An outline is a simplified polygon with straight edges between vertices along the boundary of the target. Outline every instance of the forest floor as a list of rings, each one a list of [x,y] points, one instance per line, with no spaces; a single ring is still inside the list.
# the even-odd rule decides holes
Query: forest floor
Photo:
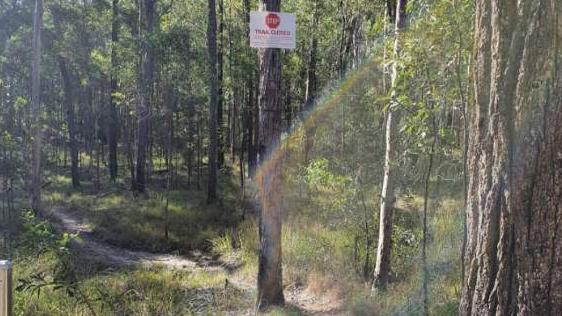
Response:
[[[227,277],[225,281],[225,286],[233,286],[238,288],[242,300],[254,300],[256,291],[255,279],[237,272],[242,263],[234,259],[225,259],[198,251],[192,251],[186,255],[166,254],[159,254],[123,248],[108,244],[98,240],[93,236],[92,225],[85,220],[76,218],[71,214],[60,208],[55,208],[49,215],[50,220],[59,232],[66,232],[80,236],[73,244],[76,250],[85,258],[110,267],[138,267],[145,268],[158,267],[166,269],[177,270],[197,271],[201,273],[212,274],[224,273]],[[296,286],[288,286],[285,290],[286,299],[288,308],[286,313],[293,314],[316,315],[344,315],[343,301],[328,295],[321,295],[313,293],[304,287]],[[256,313],[252,308],[243,312],[248,315]]]
[[[225,200],[209,207],[203,190],[180,190],[164,192],[155,184],[147,196],[136,196],[119,185],[96,190],[92,183],[84,181],[81,190],[72,190],[69,177],[52,174],[49,190],[45,192],[45,209],[50,210],[40,217],[23,216],[14,272],[18,285],[30,284],[35,286],[16,292],[15,301],[17,314],[42,315],[55,309],[61,314],[84,316],[121,314],[134,315],[255,315],[258,244],[256,224],[251,206],[237,202],[239,195],[229,180],[222,183]],[[356,231],[323,226],[317,218],[318,210],[314,205],[294,204],[289,208],[301,211],[298,217],[287,217],[284,227],[284,291],[287,305],[270,310],[267,315],[421,315],[419,260],[417,247],[420,235],[418,211],[422,201],[419,196],[401,197],[397,204],[395,278],[391,290],[375,297],[370,290],[370,284],[364,281],[353,268],[362,261],[352,256],[352,247]],[[433,214],[431,226],[434,233],[428,253],[431,281],[432,315],[455,315],[457,310],[458,285],[458,232],[463,227],[458,212],[460,200],[453,197],[432,203]],[[63,292],[58,285],[62,280],[63,290],[69,286],[84,293],[82,299]],[[286,195],[286,199],[298,203],[298,196]],[[85,302],[90,302],[96,312],[90,313]],[[43,288],[40,296],[35,288]],[[60,277],[62,271],[69,271]]]

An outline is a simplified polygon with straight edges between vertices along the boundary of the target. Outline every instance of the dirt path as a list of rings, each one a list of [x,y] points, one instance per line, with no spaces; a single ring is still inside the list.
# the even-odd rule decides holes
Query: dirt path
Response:
[[[167,254],[157,254],[141,251],[135,251],[102,243],[91,237],[93,230],[90,225],[73,217],[69,214],[61,210],[55,210],[50,215],[55,225],[60,230],[71,233],[79,234],[80,240],[76,242],[77,247],[86,255],[92,257],[98,262],[114,266],[140,266],[144,267],[159,266],[174,269],[185,269],[189,270],[200,269],[204,269],[210,272],[222,271],[223,269],[218,263],[211,258],[196,254],[186,257]]]
[[[73,217],[68,213],[59,208],[50,213],[50,218],[55,227],[60,231],[78,234],[81,239],[74,244],[83,254],[98,262],[111,266],[137,266],[146,267],[159,266],[171,269],[194,271],[200,269],[208,273],[224,272],[232,277],[229,282],[240,289],[251,294],[256,293],[255,280],[239,279],[232,274],[234,264],[221,262],[203,254],[193,253],[188,256],[180,256],[168,254],[157,254],[141,251],[135,251],[102,243],[92,237],[93,230],[90,224]],[[306,315],[345,315],[341,310],[341,302],[309,293],[305,288],[287,287],[285,291],[287,303],[296,308]]]

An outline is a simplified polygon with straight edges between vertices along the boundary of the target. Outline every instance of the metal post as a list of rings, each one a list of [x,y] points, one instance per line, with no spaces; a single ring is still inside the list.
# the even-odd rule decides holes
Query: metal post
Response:
[[[12,316],[12,264],[10,261],[6,261],[0,260],[0,316]]]

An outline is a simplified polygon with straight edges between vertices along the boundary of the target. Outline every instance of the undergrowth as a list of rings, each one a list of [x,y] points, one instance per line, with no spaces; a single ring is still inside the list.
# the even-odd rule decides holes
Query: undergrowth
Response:
[[[166,269],[162,267],[146,268],[126,268],[118,269],[106,267],[86,261],[70,245],[75,236],[67,234],[57,235],[46,222],[39,219],[30,212],[26,212],[23,221],[23,227],[16,241],[14,264],[15,293],[14,304],[16,315],[163,315],[236,314],[252,307],[252,302],[244,291],[225,281],[229,277],[223,272],[209,272],[201,270],[186,271]]]

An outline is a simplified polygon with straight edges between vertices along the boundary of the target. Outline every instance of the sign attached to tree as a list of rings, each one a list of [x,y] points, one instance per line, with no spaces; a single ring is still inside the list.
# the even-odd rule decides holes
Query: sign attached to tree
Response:
[[[250,15],[250,46],[254,48],[272,48],[295,49],[296,45],[296,19],[294,14],[277,12],[259,11],[253,11]]]

